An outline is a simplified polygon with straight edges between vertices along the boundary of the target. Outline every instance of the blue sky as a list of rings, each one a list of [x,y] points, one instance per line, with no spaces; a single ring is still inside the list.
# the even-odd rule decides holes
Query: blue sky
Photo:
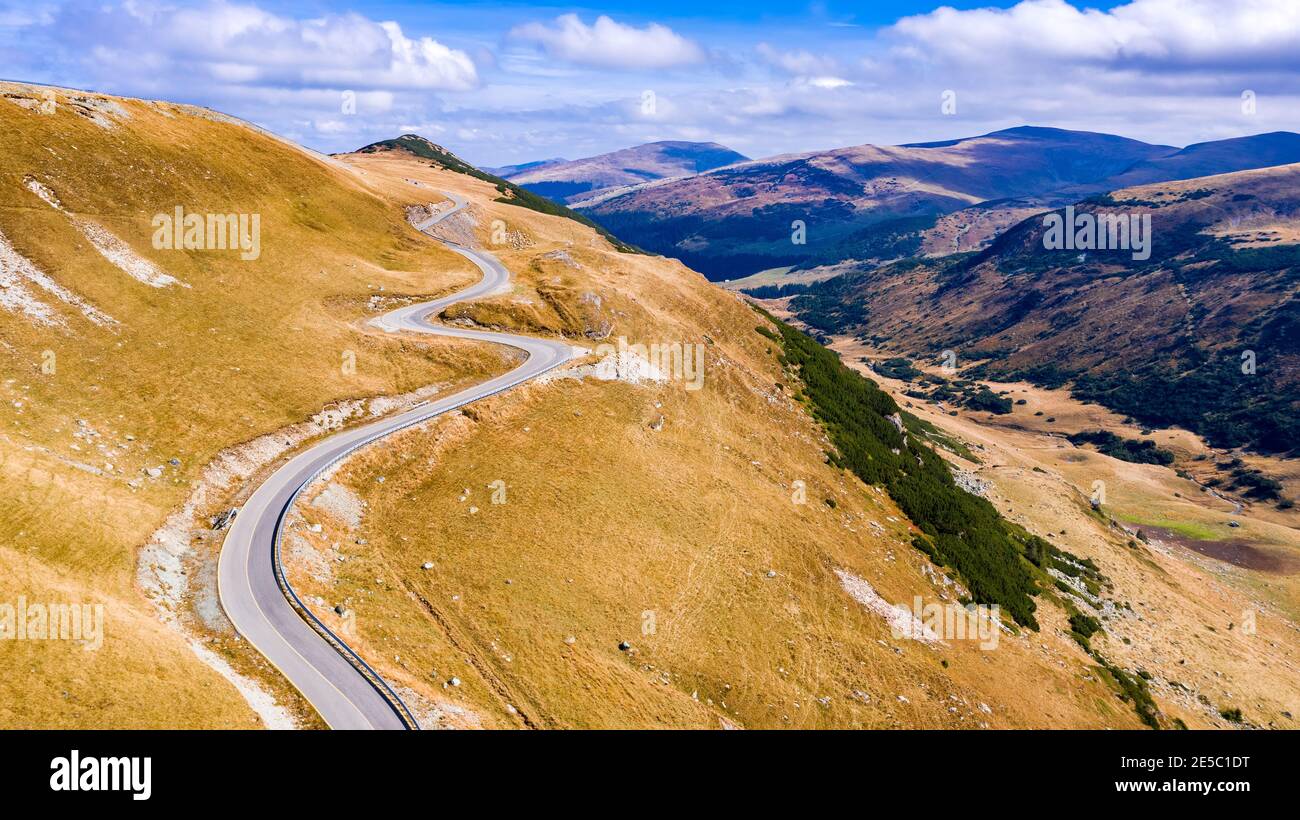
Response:
[[[235,0],[0,0],[0,73],[3,77],[202,104],[241,116],[318,149],[340,152],[406,131],[421,133],[480,165],[494,165],[559,156],[575,158],[657,139],[714,140],[756,157],[873,142],[885,144],[966,136],[1024,123],[1111,132],[1174,145],[1273,130],[1300,130],[1300,18],[1294,0],[1140,0],[1070,4],[1067,0],[1008,2],[766,2],[613,2],[576,6],[512,2],[368,2]]]

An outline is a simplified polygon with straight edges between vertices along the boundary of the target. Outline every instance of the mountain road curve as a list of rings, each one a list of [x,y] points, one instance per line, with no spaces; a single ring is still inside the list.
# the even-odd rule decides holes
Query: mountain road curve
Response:
[[[571,345],[554,340],[436,325],[426,319],[452,304],[497,293],[509,287],[509,270],[492,254],[433,237],[477,266],[483,274],[479,282],[465,290],[440,299],[406,306],[370,320],[372,325],[389,332],[415,332],[504,344],[525,351],[526,361],[506,373],[456,393],[365,425],[341,431],[307,448],[282,465],[252,493],[230,526],[219,557],[218,586],[221,605],[239,633],[290,681],[333,729],[418,729],[408,708],[385,681],[304,606],[286,579],[278,552],[282,525],[300,491],[331,465],[372,442],[481,398],[502,392],[571,360],[577,353]],[[414,226],[422,232],[467,207],[464,198],[444,193],[454,206]]]

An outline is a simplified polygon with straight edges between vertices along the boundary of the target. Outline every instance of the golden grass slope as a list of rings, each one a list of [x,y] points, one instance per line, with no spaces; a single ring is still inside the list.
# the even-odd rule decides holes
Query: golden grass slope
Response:
[[[506,369],[510,354],[495,346],[386,336],[364,326],[364,319],[404,301],[461,287],[477,276],[470,265],[407,225],[406,208],[439,207],[442,189],[467,196],[472,206],[439,229],[494,250],[515,275],[511,291],[449,312],[446,320],[561,335],[590,348],[604,341],[701,345],[706,368],[701,390],[674,379],[601,379],[583,367],[479,403],[363,451],[306,495],[287,541],[296,586],[404,694],[427,725],[454,727],[1138,727],[1137,716],[1067,635],[1061,610],[1041,607],[1042,633],[1003,634],[995,651],[959,639],[933,645],[893,636],[885,620],[850,596],[842,578],[862,578],[888,603],[953,601],[959,591],[908,544],[912,528],[885,495],[824,462],[828,443],[784,380],[776,349],[753,329],[761,320],[744,303],[670,260],[619,253],[582,225],[499,202],[494,187],[395,152],[324,159],[230,119],[192,108],[56,90],[49,110],[45,88],[0,85],[0,104],[8,149],[0,159],[0,230],[26,263],[115,322],[100,324],[27,273],[10,274],[59,321],[41,324],[16,301],[0,302],[0,562],[0,598],[105,604],[104,647],[89,653],[75,641],[0,641],[0,726],[250,726],[292,719],[315,726],[310,710],[234,635],[215,608],[211,573],[220,540],[205,518],[237,504],[274,461],[337,424],[393,405],[364,399],[405,394],[404,402]],[[180,205],[188,211],[260,215],[261,257],[244,262],[236,252],[155,250],[151,219]],[[77,227],[82,219],[182,284],[154,288],[115,265]],[[176,573],[143,567],[167,605],[160,609],[136,586],[140,547],[161,532],[180,557]],[[333,421],[309,423],[325,408]]]
[[[1234,515],[1234,504],[1179,476],[1177,469],[1202,470],[1222,457],[1191,432],[1178,429],[1157,431],[1149,437],[1178,456],[1174,467],[1129,463],[1068,443],[1065,434],[1102,428],[1131,439],[1144,438],[1140,429],[1101,407],[1076,401],[1064,390],[1048,390],[1023,383],[989,383],[991,388],[1027,402],[1006,415],[961,410],[955,415],[905,396],[906,383],[871,374],[902,406],[970,444],[981,464],[952,459],[993,485],[989,498],[1004,516],[1049,538],[1058,546],[1097,562],[1116,587],[1112,597],[1133,607],[1102,620],[1111,637],[1094,640],[1108,657],[1151,674],[1150,684],[1161,707],[1193,728],[1225,728],[1234,726],[1219,714],[1222,709],[1240,708],[1247,721],[1256,726],[1296,729],[1300,702],[1300,536],[1294,512],[1282,512],[1267,504],[1248,504]],[[1277,570],[1259,571],[1213,557],[1216,541],[1237,540],[1280,565]],[[845,337],[833,344],[845,361],[870,374],[862,359],[887,358],[891,355]],[[1156,525],[1198,536],[1182,540],[1161,537],[1146,545],[1104,522],[1112,516],[1131,531]],[[1089,499],[1097,495],[1099,481],[1104,494],[1103,519],[1089,513]],[[1293,462],[1257,457],[1257,461],[1271,472]]]
[[[385,190],[447,189],[468,196],[477,241],[498,253],[517,277],[512,292],[452,313],[452,319],[566,334],[594,349],[593,316],[571,322],[538,322],[544,305],[558,316],[598,303],[611,341],[701,344],[707,362],[702,390],[690,390],[680,381],[554,377],[484,401],[366,450],[314,488],[291,530],[291,575],[307,601],[403,692],[430,726],[543,727],[1138,727],[1137,719],[1063,630],[1060,610],[1044,611],[1045,632],[1003,636],[993,652],[957,639],[935,647],[892,635],[887,623],[847,594],[837,570],[865,579],[889,603],[953,601],[956,593],[908,542],[911,526],[885,495],[824,462],[827,441],[782,380],[776,349],[753,329],[763,320],[744,303],[670,260],[616,253],[578,224],[496,202],[493,187],[392,152],[345,157]]]
[[[0,161],[0,229],[16,254],[64,290],[115,320],[97,325],[78,307],[21,277],[13,280],[46,305],[57,322],[43,325],[21,309],[0,308],[0,541],[4,554],[0,603],[49,598],[107,605],[104,647],[93,654],[66,642],[0,641],[0,726],[249,726],[258,721],[243,697],[192,653],[180,633],[160,628],[157,611],[136,586],[136,552],[195,489],[205,467],[221,451],[303,420],[340,401],[403,392],[502,369],[506,364],[498,350],[440,341],[393,339],[358,329],[372,297],[436,294],[476,279],[472,266],[423,238],[406,224],[400,206],[382,199],[351,170],[225,117],[190,107],[37,87],[0,84],[0,124],[5,134]],[[234,251],[154,249],[152,219],[181,205],[187,212],[258,214],[261,226],[261,257],[246,262]],[[199,541],[182,598],[197,594],[210,628],[198,640],[239,670],[257,674],[261,664],[225,628],[204,580],[220,537]],[[153,287],[132,277],[95,248],[75,220],[93,222],[137,256],[189,286]],[[64,212],[43,201],[33,180],[56,196]],[[225,507],[234,499],[211,498],[199,517]],[[200,620],[188,605],[175,613],[184,622]],[[281,707],[302,709],[281,689]],[[183,529],[180,547],[195,533]]]

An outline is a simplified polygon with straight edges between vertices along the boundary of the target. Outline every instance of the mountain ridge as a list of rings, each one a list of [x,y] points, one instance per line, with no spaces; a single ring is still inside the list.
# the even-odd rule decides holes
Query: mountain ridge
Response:
[[[575,208],[637,245],[681,259],[716,280],[744,277],[765,269],[833,263],[849,259],[892,259],[943,246],[931,239],[937,227],[951,239],[948,250],[965,250],[960,241],[975,223],[980,245],[1027,213],[1115,188],[1133,178],[1198,176],[1201,169],[1228,172],[1300,160],[1300,136],[1283,132],[1198,144],[1181,149],[1103,133],[1025,125],[957,139],[890,146],[863,145],[753,160],[677,179],[655,181],[575,203]],[[806,226],[804,245],[794,241],[791,228],[797,219]],[[949,218],[970,208],[977,208],[966,217]],[[1005,200],[1004,209],[988,206]]]
[[[572,161],[544,161],[508,167],[510,173],[502,175],[520,185],[541,195],[569,204],[612,189],[704,172],[747,160],[745,156],[719,143],[666,140],[647,143]]]
[[[1139,544],[1072,486],[1033,473],[1034,498],[1014,506],[1046,517],[1013,521],[999,485],[1028,464],[989,450],[979,436],[951,435],[883,393],[802,332],[774,323],[689,269],[661,257],[620,252],[587,224],[412,134],[324,162],[254,129],[178,106],[74,92],[43,114],[41,93],[0,84],[7,151],[0,155],[1,304],[7,422],[0,440],[0,597],[105,602],[114,614],[98,653],[36,641],[0,643],[0,726],[320,726],[310,709],[227,620],[211,588],[215,562],[254,481],[325,434],[444,397],[510,369],[518,354],[495,345],[382,332],[368,320],[460,290],[478,279],[477,266],[422,231],[491,251],[510,272],[511,288],[449,306],[427,319],[581,344],[584,358],[549,377],[409,428],[331,467],[282,520],[284,573],[307,608],[392,684],[424,727],[712,728],[1228,727],[1220,709],[1242,704],[1252,722],[1295,725],[1292,621],[1265,611],[1252,643],[1218,625],[1255,599],[1172,552]],[[267,233],[256,260],[219,248],[160,248],[152,241],[155,212],[180,203],[190,212],[259,214]],[[968,602],[1006,602],[994,648],[952,633],[931,637],[905,609],[924,602],[958,615]],[[619,350],[623,341],[679,340],[699,357],[698,378]],[[1180,209],[1218,204],[1218,199],[1177,197]],[[137,276],[148,264],[173,280]]]
[[[896,220],[927,220],[988,200],[1032,196],[1069,185],[1094,181],[1123,171],[1142,160],[1165,156],[1174,149],[1111,135],[1055,129],[1012,129],[939,143],[893,146],[862,145],[748,161],[676,180],[650,184],[578,209],[613,231],[648,249],[676,257],[714,279],[733,278],[767,268],[800,263],[816,257],[831,260],[839,244],[856,245],[870,239],[876,226]],[[796,219],[807,228],[800,240],[790,233]]]
[[[1178,425],[1202,434],[1217,447],[1247,446],[1269,452],[1288,452],[1300,438],[1300,405],[1292,396],[1300,370],[1296,271],[1300,269],[1300,227],[1294,220],[1300,163],[1126,188],[1074,203],[1076,214],[1143,213],[1151,218],[1150,258],[1137,258],[1127,250],[1052,251],[1045,247],[1042,215],[1014,223],[979,253],[870,267],[810,287],[793,301],[802,318],[825,330],[893,339],[915,354],[941,348],[963,349],[966,356],[989,360],[980,371],[997,380],[1024,379],[1055,388],[1072,382],[1076,394],[1156,426]],[[1245,379],[1239,355],[1247,349],[1270,363]]]
[[[417,134],[407,133],[396,138],[375,142],[357,149],[357,154],[370,154],[382,151],[399,151],[424,159],[431,160],[440,167],[480,179],[495,185],[501,195],[500,201],[548,214],[564,217],[594,229],[622,253],[641,253],[640,249],[621,241],[586,216],[466,162],[448,149]]]

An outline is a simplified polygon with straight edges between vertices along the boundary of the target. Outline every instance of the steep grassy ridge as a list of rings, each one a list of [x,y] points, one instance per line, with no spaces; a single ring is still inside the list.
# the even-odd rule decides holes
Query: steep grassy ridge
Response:
[[[814,415],[826,426],[837,451],[833,458],[867,483],[884,486],[906,514],[925,533],[913,543],[941,564],[952,565],[961,575],[976,602],[1001,606],[1020,624],[1037,628],[1031,596],[1038,594],[1020,546],[990,503],[957,487],[947,462],[928,446],[908,434],[898,406],[889,395],[841,363],[836,355],[802,332],[778,322],[779,338],[790,364],[806,386]]]
[[[454,190],[472,205],[445,230],[493,249],[515,274],[512,291],[453,313],[452,320],[563,334],[591,350],[602,341],[700,345],[705,365],[700,389],[629,366],[618,379],[614,361],[594,357],[555,377],[482,402],[363,453],[313,489],[293,530],[294,579],[323,620],[348,632],[355,646],[406,694],[429,725],[516,727],[637,727],[1138,726],[1137,717],[1103,681],[1086,676],[1091,661],[1063,629],[1065,614],[1051,607],[1035,613],[1043,630],[1003,634],[996,650],[982,651],[969,639],[934,645],[894,636],[876,601],[859,601],[863,583],[889,603],[954,601],[960,586],[910,544],[920,533],[888,495],[825,459],[834,446],[795,394],[779,344],[754,332],[758,316],[743,302],[668,259],[617,253],[581,224],[496,202],[496,187],[393,151],[345,156],[378,185]],[[492,222],[505,220],[509,241],[492,245]]]
[[[138,549],[188,496],[217,452],[300,421],[341,400],[410,390],[504,367],[500,353],[466,345],[390,339],[356,329],[371,296],[436,293],[472,281],[476,274],[466,262],[426,241],[404,223],[401,204],[383,200],[350,170],[209,111],[53,89],[54,108],[43,109],[47,89],[3,84],[0,105],[6,148],[0,155],[0,226],[5,280],[0,313],[0,537],[5,554],[0,601],[45,599],[106,603],[108,621],[103,648],[93,653],[63,642],[0,641],[0,726],[98,725],[108,726],[249,725],[256,719],[236,690],[196,659],[177,633],[160,628],[154,607],[136,586]],[[181,206],[192,213],[257,214],[260,218],[260,256],[244,261],[236,250],[155,250],[153,218]],[[261,663],[234,642],[218,611],[208,575],[219,534],[173,533],[173,540],[198,551],[189,573],[198,610],[180,604],[177,616],[211,625],[215,653],[249,672]],[[179,283],[154,288],[132,272],[160,271]],[[208,505],[225,508],[235,499],[211,497]]]
[[[585,216],[532,191],[483,171],[465,162],[446,149],[416,135],[407,134],[397,138],[372,144],[359,149],[359,153],[370,153],[387,150],[400,150],[435,162],[438,167],[464,174],[490,183],[496,186],[500,194],[498,200],[543,213],[571,219],[593,229],[622,252],[640,252],[637,248],[623,242]]]

